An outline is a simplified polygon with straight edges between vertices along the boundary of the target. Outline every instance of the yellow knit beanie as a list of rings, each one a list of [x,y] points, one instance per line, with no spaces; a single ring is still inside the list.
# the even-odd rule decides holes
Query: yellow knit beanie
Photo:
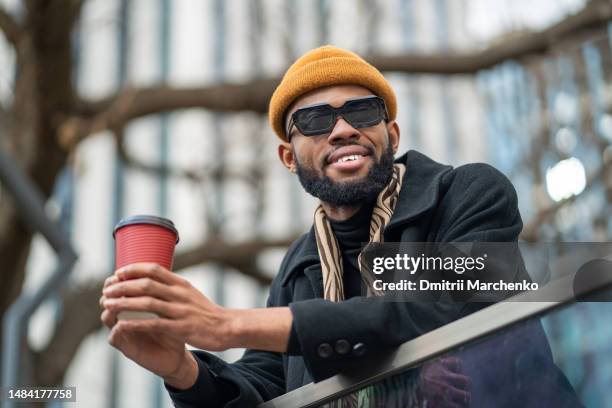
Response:
[[[275,133],[284,141],[288,141],[285,133],[284,116],[286,111],[295,100],[302,95],[316,89],[328,86],[339,85],[358,85],[367,88],[385,101],[390,120],[394,120],[397,112],[397,103],[395,93],[380,71],[356,54],[346,50],[329,45],[326,45],[309,51],[293,63],[286,72],[281,82],[272,95],[269,106],[269,122]]]

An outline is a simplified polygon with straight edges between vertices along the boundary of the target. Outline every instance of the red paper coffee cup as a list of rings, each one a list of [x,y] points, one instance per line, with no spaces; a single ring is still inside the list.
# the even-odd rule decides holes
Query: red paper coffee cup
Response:
[[[122,219],[116,226],[113,233],[115,240],[115,268],[117,269],[129,264],[144,262],[156,263],[172,271],[172,267],[175,247],[179,240],[178,233],[172,221],[168,219],[149,215],[134,215]]]
[[[147,215],[136,215],[122,219],[115,228],[113,234],[115,241],[115,269],[130,264],[144,262],[150,262],[159,264],[167,269],[172,270],[175,245],[179,241],[178,233],[172,221],[164,218]],[[157,318],[155,313],[126,310],[119,313],[117,317],[120,320],[144,319]]]

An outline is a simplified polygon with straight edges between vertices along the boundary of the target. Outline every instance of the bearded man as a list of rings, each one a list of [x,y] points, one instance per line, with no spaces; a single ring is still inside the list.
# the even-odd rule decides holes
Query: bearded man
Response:
[[[353,52],[326,45],[306,53],[290,67],[269,102],[269,121],[281,141],[277,151],[284,167],[296,174],[305,190],[320,200],[311,230],[295,241],[290,247],[271,286],[266,309],[233,310],[216,305],[183,278],[157,265],[140,264],[123,267],[107,280],[101,301],[103,307],[102,320],[112,330],[108,341],[128,357],[163,379],[176,407],[215,406],[251,407],[313,381],[319,381],[359,364],[367,357],[390,351],[405,342],[481,308],[469,303],[452,304],[389,302],[364,290],[367,275],[361,273],[358,258],[366,242],[515,242],[522,227],[515,190],[506,177],[487,164],[472,164],[454,168],[438,163],[413,150],[396,158],[401,132],[396,120],[397,104],[395,93],[381,72]],[[126,309],[158,313],[159,319],[116,321],[117,313]],[[231,365],[205,351],[219,351],[231,348],[247,348],[242,358]],[[202,350],[188,351],[186,343]]]

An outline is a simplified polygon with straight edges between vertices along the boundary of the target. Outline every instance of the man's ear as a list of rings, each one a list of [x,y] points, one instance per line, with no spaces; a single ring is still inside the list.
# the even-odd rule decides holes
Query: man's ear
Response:
[[[278,147],[278,154],[280,159],[283,164],[290,172],[295,173],[297,164],[295,158],[293,147],[290,143],[286,142],[282,142]]]
[[[400,131],[399,126],[397,123],[397,121],[393,120],[394,121],[390,121],[387,123],[387,127],[389,138],[389,142],[391,145],[394,154],[396,153],[399,147],[400,135]]]

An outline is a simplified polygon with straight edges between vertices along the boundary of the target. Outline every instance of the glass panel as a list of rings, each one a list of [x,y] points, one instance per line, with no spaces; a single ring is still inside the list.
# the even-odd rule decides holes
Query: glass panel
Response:
[[[612,303],[584,303],[580,302],[550,313],[542,318],[523,321],[412,368],[351,393],[321,406],[326,408],[369,407],[541,407],[612,407],[609,393],[612,387]]]

